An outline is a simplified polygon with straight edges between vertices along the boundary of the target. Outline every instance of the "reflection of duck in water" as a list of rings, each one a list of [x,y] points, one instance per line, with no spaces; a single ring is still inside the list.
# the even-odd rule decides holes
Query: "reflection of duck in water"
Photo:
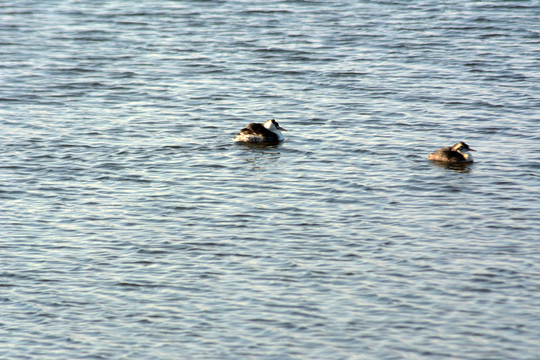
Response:
[[[473,167],[469,165],[472,163],[463,162],[455,163],[457,162],[451,163],[453,162],[432,161],[432,165],[448,170],[458,173],[470,173],[471,171],[471,167]]]
[[[286,131],[284,128],[280,127],[278,123],[273,119],[267,121],[263,124],[257,123],[251,123],[241,130],[233,140],[237,142],[258,143],[269,143],[282,141],[285,139],[280,131]]]
[[[467,152],[472,151],[476,151],[471,148],[464,142],[459,142],[451,147],[447,147],[441,148],[430,154],[428,157],[429,160],[444,162],[449,163],[462,163],[473,162],[473,156]]]

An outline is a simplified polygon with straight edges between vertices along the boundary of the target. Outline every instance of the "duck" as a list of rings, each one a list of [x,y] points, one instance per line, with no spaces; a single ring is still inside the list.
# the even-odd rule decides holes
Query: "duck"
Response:
[[[263,123],[251,123],[247,125],[242,129],[240,131],[232,141],[238,142],[253,143],[274,143],[279,142],[284,140],[284,137],[281,131],[286,131],[286,129],[282,128],[275,119],[270,119]]]
[[[428,160],[450,163],[473,163],[473,158],[469,151],[477,151],[469,147],[469,145],[462,141],[460,141],[452,146],[446,147],[441,148],[432,153],[428,156]]]

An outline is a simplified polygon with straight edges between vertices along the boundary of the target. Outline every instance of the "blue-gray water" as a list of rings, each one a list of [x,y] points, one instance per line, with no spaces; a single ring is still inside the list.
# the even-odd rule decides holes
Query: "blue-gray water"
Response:
[[[24,0],[0,4],[0,359],[540,359],[540,4],[536,1],[352,1],[38,1]],[[274,118],[288,130],[284,144],[268,147],[245,147],[230,140],[246,123]],[[428,153],[462,140],[477,150],[473,166],[443,168],[427,161]]]

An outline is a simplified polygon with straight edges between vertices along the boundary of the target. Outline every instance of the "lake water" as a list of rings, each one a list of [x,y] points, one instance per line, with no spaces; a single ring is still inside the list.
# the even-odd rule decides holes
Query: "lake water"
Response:
[[[0,4],[0,359],[539,359],[540,355],[540,5],[539,1],[406,0],[344,1],[41,1],[24,0]],[[286,141],[276,146],[250,147],[230,141],[247,122],[262,122],[274,117],[286,130]],[[477,150],[474,165],[445,167],[427,161],[428,153],[462,140]]]

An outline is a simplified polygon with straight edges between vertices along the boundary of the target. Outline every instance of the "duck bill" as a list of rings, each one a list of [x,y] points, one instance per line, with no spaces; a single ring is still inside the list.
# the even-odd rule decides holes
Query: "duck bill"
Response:
[[[288,131],[286,129],[280,126],[277,126],[277,129],[281,131]]]
[[[475,149],[469,148],[468,151],[477,151]]]

